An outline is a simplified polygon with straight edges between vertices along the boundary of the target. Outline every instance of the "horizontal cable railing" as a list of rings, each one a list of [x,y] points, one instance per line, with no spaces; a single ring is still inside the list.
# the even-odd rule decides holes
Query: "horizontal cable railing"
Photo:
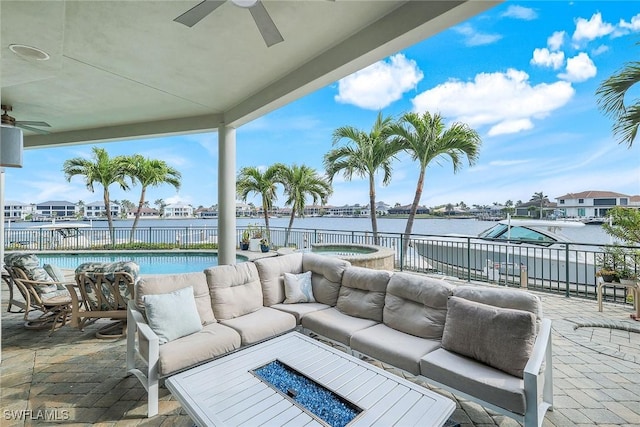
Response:
[[[527,288],[595,299],[596,293],[598,262],[605,252],[603,246],[581,243],[563,242],[548,246],[539,246],[518,241],[495,240],[437,235],[423,235],[413,234],[407,238],[403,233],[379,232],[377,238],[369,231],[310,229],[272,227],[266,237],[266,230],[261,230],[273,249],[287,247],[302,250],[310,250],[314,244],[359,245],[376,245],[392,249],[395,255],[394,262],[395,269],[426,273],[439,273],[469,281],[489,282],[506,286]],[[108,228],[66,228],[62,234],[58,231],[44,228],[34,229],[5,229],[5,250],[38,251],[49,250],[130,249],[216,249],[218,240],[218,230],[216,226],[158,227],[144,227],[138,227],[132,235],[131,228],[115,227],[111,233]],[[605,301],[628,302],[627,288],[607,287],[604,291]],[[236,240],[239,245],[246,227],[237,227]],[[624,249],[639,251],[638,247],[619,246]]]

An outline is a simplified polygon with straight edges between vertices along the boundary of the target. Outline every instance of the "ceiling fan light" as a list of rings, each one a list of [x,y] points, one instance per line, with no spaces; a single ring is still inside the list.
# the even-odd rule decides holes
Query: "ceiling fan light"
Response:
[[[254,6],[258,1],[259,0],[231,0],[235,5],[244,8],[250,8]]]
[[[23,135],[21,129],[4,126],[0,126],[0,167],[22,167],[23,161]]]

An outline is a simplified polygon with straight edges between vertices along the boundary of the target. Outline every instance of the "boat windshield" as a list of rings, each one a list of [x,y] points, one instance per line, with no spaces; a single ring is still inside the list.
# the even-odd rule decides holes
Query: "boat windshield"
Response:
[[[504,224],[499,224],[491,228],[480,234],[479,237],[484,238],[499,239],[513,241],[518,241],[548,246],[558,241],[552,237],[530,228],[519,226],[512,226],[510,232],[508,232],[508,226]]]

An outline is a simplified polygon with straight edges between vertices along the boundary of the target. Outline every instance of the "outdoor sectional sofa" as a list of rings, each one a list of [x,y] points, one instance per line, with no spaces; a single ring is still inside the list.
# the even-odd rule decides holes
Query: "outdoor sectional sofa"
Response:
[[[137,376],[148,390],[148,415],[157,414],[159,380],[202,363],[294,329],[316,334],[343,346],[355,355],[365,355],[394,366],[434,385],[520,421],[526,426],[540,426],[547,410],[552,409],[551,321],[543,318],[539,298],[525,291],[477,286],[455,286],[443,280],[410,273],[365,269],[336,258],[307,253],[295,253],[227,266],[212,267],[201,273],[143,276],[136,288],[136,299],[129,302],[128,317],[127,370]],[[182,310],[197,313],[192,330],[178,331],[176,339],[160,325],[153,325],[164,302],[165,307],[183,307],[172,315],[182,324],[189,315]],[[301,298],[296,279],[304,285],[304,272],[310,272],[314,302],[288,303],[291,298]],[[141,370],[136,368],[136,352],[146,366]]]

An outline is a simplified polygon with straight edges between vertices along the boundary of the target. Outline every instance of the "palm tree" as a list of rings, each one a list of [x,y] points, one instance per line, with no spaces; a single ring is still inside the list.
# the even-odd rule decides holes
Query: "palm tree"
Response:
[[[534,202],[539,203],[540,209],[540,214],[539,218],[542,219],[543,215],[543,209],[545,204],[549,203],[549,201],[548,196],[544,195],[543,192],[537,192],[531,197],[530,202]]]
[[[264,214],[266,233],[266,239],[270,240],[269,212],[273,206],[273,202],[277,199],[276,188],[278,176],[282,166],[281,164],[276,164],[269,167],[263,172],[257,167],[243,167],[239,173],[236,182],[236,191],[241,200],[246,202],[248,196],[252,193],[261,195],[263,214]]]
[[[165,199],[157,199],[154,201],[154,205],[157,206],[158,212],[160,217],[162,217],[164,214],[164,209],[166,205],[166,202],[163,200]]]
[[[134,242],[134,237],[141,210],[144,206],[147,187],[156,187],[165,184],[169,184],[179,190],[181,183],[181,175],[179,171],[168,165],[165,161],[161,160],[145,158],[141,155],[134,155],[127,158],[128,162],[128,174],[134,183],[139,182],[141,186],[141,193],[130,234],[130,242]]]
[[[105,149],[97,147],[92,147],[92,160],[80,157],[66,160],[63,165],[63,170],[66,180],[70,182],[72,177],[78,175],[83,175],[87,190],[94,192],[94,182],[103,186],[103,200],[105,207],[111,241],[114,244],[115,238],[112,216],[110,206],[109,186],[113,184],[117,184],[124,190],[130,189],[125,180],[126,176],[126,163],[124,155],[111,158]]]
[[[425,174],[428,166],[433,160],[445,157],[450,159],[455,173],[462,167],[463,157],[467,158],[469,165],[473,165],[477,160],[481,143],[480,135],[465,124],[456,122],[452,124],[450,128],[445,130],[445,126],[442,117],[438,114],[431,114],[427,111],[421,115],[413,112],[404,114],[399,122],[393,125],[391,131],[395,138],[406,151],[412,156],[413,160],[419,162],[419,174],[414,197],[405,229],[403,248],[403,254],[406,254],[415,217],[423,191]]]
[[[323,177],[318,174],[316,170],[308,166],[304,165],[299,166],[295,164],[290,167],[281,165],[277,180],[284,186],[284,194],[287,198],[284,205],[291,205],[291,213],[288,227],[286,232],[284,246],[288,246],[289,237],[296,214],[302,217],[304,216],[304,209],[307,203],[307,197],[311,197],[314,204],[320,203],[325,204],[327,198],[332,192],[331,184]]]
[[[380,169],[383,173],[383,185],[388,185],[391,179],[392,168],[391,163],[401,148],[397,142],[389,140],[390,128],[392,121],[390,117],[385,118],[379,113],[372,129],[368,133],[350,126],[340,127],[333,132],[333,145],[338,144],[343,139],[347,140],[345,145],[330,150],[324,157],[324,164],[330,184],[337,173],[342,172],[345,179],[349,181],[356,175],[363,178],[367,178],[369,182],[369,207],[373,234],[375,242],[378,243],[378,237],[376,213],[375,175]]]
[[[630,89],[640,81],[640,62],[631,62],[626,64],[621,70],[600,84],[596,92],[599,97],[598,102],[599,108],[603,111],[605,115],[610,117],[614,120],[613,131],[614,135],[618,137],[618,143],[626,144],[630,149],[636,137],[640,120],[640,100],[636,97],[628,96],[633,99],[633,104],[625,105],[624,101],[627,96]]]

